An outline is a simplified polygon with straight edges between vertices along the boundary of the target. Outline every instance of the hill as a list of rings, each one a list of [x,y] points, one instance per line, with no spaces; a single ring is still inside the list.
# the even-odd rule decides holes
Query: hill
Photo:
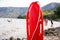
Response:
[[[0,18],[16,18],[20,15],[22,14],[26,14],[28,7],[0,7]],[[42,7],[42,10],[56,10],[56,7],[60,6],[60,3],[57,3],[53,2],[51,3],[50,3]]]
[[[60,6],[60,3],[57,3],[53,2],[51,3],[50,3],[42,7],[42,10],[56,10],[56,7]]]
[[[0,17],[6,18],[4,17],[8,18],[12,18],[10,17],[15,18],[22,14],[25,14],[28,8],[26,7],[0,7]]]

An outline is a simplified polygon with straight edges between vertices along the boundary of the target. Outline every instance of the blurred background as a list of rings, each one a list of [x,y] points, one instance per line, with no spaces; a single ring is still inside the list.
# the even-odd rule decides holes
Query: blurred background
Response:
[[[19,39],[21,38],[21,40],[26,40],[27,37],[27,35],[26,35],[26,21],[25,21],[26,20],[25,18],[26,18],[26,14],[30,4],[35,1],[39,1],[40,4],[40,6],[42,10],[43,16],[44,17],[44,40],[60,40],[60,0],[0,0],[0,40],[4,40],[5,39],[9,40],[9,38],[12,38],[13,39],[14,36],[15,40],[17,40],[17,37]],[[57,39],[55,39],[56,37]],[[46,23],[46,22],[48,22]],[[53,26],[51,27],[51,26]],[[53,20],[53,21],[52,20]],[[46,24],[46,25],[45,25]],[[50,38],[50,39],[49,38]]]
[[[41,8],[43,13],[44,18],[46,18],[46,17],[50,19],[57,20],[58,19],[59,21],[60,17],[59,14],[60,16],[60,1],[58,0],[49,0],[51,1],[47,0],[43,1],[45,0],[28,0],[30,1],[26,0],[0,0],[0,18],[25,18],[25,16],[27,12],[29,5],[34,1],[39,1],[40,3]]]

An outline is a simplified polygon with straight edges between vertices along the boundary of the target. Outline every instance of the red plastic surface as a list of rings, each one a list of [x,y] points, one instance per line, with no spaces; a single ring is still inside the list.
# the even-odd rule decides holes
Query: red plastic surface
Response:
[[[38,3],[36,2],[32,2],[29,7],[28,10],[27,14],[26,15],[26,22],[27,34],[27,40],[43,40],[43,33],[44,35],[43,28],[43,20],[42,11]]]

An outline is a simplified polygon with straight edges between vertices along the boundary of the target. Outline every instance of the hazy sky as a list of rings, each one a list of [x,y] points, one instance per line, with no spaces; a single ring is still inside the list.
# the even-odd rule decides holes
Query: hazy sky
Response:
[[[60,3],[60,0],[0,0],[0,7],[28,7],[31,3],[31,2],[35,1],[39,1],[41,6],[41,7],[48,4],[52,2],[56,2]]]

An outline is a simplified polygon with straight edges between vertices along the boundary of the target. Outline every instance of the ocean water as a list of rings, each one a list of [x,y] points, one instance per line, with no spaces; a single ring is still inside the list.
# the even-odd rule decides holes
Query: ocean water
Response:
[[[0,40],[3,39],[7,39],[11,37],[18,38],[26,38],[26,23],[25,19],[18,19],[6,18],[0,18]]]
[[[9,39],[11,37],[18,38],[22,38],[20,39],[24,38],[27,38],[26,25],[26,19],[19,19],[7,18],[0,18],[0,40],[3,39]],[[45,21],[44,24],[44,30],[49,29],[47,28],[51,28],[51,24],[49,19],[48,22],[47,26],[45,26]],[[53,21],[54,24],[53,25],[54,28],[59,27],[60,27],[60,22]]]

